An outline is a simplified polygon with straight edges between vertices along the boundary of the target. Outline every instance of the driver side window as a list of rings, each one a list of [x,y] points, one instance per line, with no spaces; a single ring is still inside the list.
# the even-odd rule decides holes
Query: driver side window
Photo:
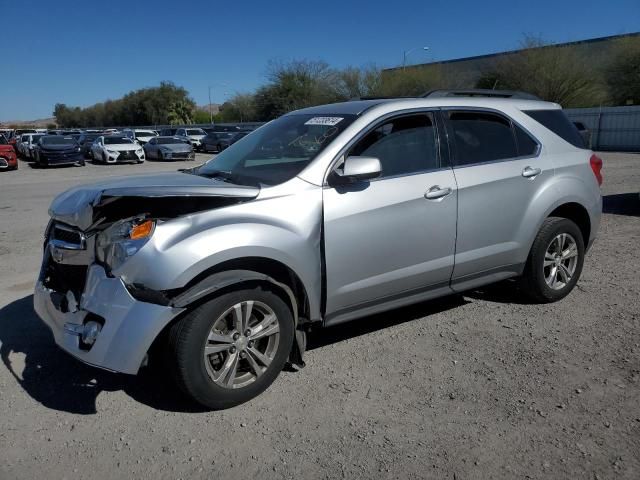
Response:
[[[367,134],[350,150],[349,156],[366,156],[375,157],[380,160],[382,168],[381,178],[396,176],[407,175],[434,169],[439,167],[437,150],[436,133],[432,115],[425,113],[393,118],[383,123]]]

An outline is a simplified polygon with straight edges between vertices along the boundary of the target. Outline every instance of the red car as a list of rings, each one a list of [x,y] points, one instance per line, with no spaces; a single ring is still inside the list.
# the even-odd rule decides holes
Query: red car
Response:
[[[0,134],[0,171],[5,170],[14,170],[18,168],[18,163],[16,153],[12,145],[8,143],[8,142],[4,136]]]

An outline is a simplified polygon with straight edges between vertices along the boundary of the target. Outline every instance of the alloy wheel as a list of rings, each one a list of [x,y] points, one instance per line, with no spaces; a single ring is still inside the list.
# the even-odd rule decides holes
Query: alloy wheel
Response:
[[[543,269],[546,284],[554,290],[560,290],[564,288],[569,284],[575,273],[578,262],[578,249],[577,244],[573,236],[567,233],[561,233],[554,237],[548,246],[545,252]]]
[[[221,387],[233,389],[244,387],[252,383],[264,373],[276,356],[280,335],[278,318],[272,309],[266,304],[256,301],[243,301],[232,306],[215,320],[203,348],[203,358],[206,370],[211,380]]]

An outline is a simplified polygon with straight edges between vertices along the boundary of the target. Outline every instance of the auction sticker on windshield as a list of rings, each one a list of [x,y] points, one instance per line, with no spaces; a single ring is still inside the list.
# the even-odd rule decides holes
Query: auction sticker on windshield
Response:
[[[343,117],[314,117],[305,122],[305,125],[317,125],[334,126],[344,119]]]

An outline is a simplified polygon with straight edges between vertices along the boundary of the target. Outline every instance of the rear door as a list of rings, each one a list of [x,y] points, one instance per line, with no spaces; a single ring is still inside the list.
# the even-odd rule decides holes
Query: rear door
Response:
[[[455,245],[457,192],[453,172],[441,159],[434,112],[422,112],[395,116],[376,123],[347,150],[346,156],[376,156],[382,164],[382,175],[371,181],[337,187],[326,186],[324,190],[324,228],[327,295],[327,323],[340,322],[356,312],[376,311],[384,305],[391,306],[412,296],[429,295],[431,291],[449,291],[449,282],[452,271]]]
[[[455,265],[452,280],[455,289],[461,290],[486,282],[487,278],[498,280],[519,273],[525,261],[528,240],[519,236],[525,213],[541,187],[553,174],[553,166],[547,157],[540,155],[541,145],[530,133],[504,114],[493,110],[456,108],[443,110],[449,141],[453,156],[454,171],[458,187],[458,218]]]

